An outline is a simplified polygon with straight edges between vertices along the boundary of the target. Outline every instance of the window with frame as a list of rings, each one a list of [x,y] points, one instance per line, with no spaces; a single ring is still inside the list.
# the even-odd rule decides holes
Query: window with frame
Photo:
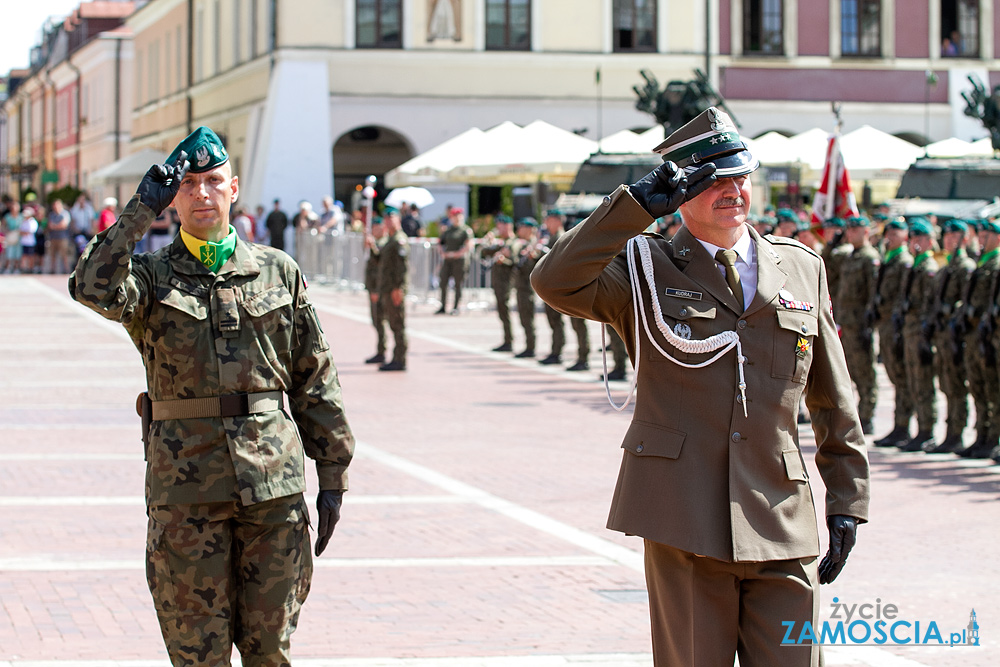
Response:
[[[657,9],[655,0],[613,0],[613,47],[615,52],[655,52],[657,48]]]
[[[881,57],[881,0],[842,0],[841,7],[841,56]]]
[[[486,0],[486,25],[485,48],[491,50],[531,50],[530,28],[531,0]]]
[[[356,0],[356,46],[360,48],[402,48],[402,0]]]
[[[745,55],[784,55],[783,34],[783,0],[744,0],[743,7],[743,50]]]
[[[941,56],[946,57],[955,57],[978,58],[980,50],[980,0],[941,0],[941,27],[942,31],[941,46]]]

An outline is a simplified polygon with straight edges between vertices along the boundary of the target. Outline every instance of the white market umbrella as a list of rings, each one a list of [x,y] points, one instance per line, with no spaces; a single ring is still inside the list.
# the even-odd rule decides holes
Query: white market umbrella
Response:
[[[994,151],[992,147],[992,141],[990,137],[986,137],[975,141],[971,143],[972,152],[969,154],[976,156],[987,156],[991,157],[994,155]]]
[[[401,207],[404,203],[415,205],[419,208],[423,208],[435,202],[434,196],[426,188],[415,186],[406,186],[397,188],[389,192],[385,199],[386,204],[397,208]]]
[[[128,182],[139,182],[152,165],[164,163],[167,157],[167,153],[150,148],[146,148],[134,153],[130,154],[95,171],[91,176],[91,182],[95,184],[108,184]]]
[[[447,173],[463,160],[469,154],[476,150],[484,133],[481,129],[473,127],[418,155],[388,172],[385,177],[386,185],[392,187],[430,185],[445,182]]]
[[[600,151],[604,153],[623,153],[627,154],[638,153],[649,153],[655,144],[651,144],[639,134],[627,129],[624,129],[620,131],[602,138],[599,142]]]
[[[845,163],[852,172],[861,170],[878,171],[897,170],[904,171],[918,158],[923,156],[924,149],[900,138],[867,125],[843,135],[840,141]]]
[[[927,156],[939,158],[956,157],[968,156],[973,149],[971,141],[970,142],[953,137],[952,137],[925,145],[924,149]]]

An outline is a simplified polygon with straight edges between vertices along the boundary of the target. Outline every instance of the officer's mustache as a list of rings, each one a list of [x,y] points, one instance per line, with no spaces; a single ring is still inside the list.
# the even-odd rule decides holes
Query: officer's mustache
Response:
[[[741,197],[737,197],[733,198],[724,198],[719,200],[714,204],[713,208],[736,207],[741,207],[745,206],[745,200]]]

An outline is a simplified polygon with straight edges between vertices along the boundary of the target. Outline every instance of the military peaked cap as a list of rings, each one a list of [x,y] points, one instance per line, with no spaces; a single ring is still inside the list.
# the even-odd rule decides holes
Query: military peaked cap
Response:
[[[710,107],[674,132],[653,150],[665,159],[673,162],[690,174],[707,163],[715,163],[717,176],[723,178],[748,174],[759,167],[759,162],[750,152],[740,137],[738,129],[728,114],[714,107]]]

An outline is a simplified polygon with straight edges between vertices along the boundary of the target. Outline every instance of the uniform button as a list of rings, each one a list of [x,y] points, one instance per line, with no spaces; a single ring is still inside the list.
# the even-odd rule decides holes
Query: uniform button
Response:
[[[733,442],[738,442],[740,441],[742,436],[739,432],[735,432],[734,434],[733,432],[732,438]]]
[[[679,314],[682,316],[686,316],[688,313],[688,309],[685,307],[680,309]]]
[[[740,330],[744,329],[748,326],[746,321],[741,319],[742,320],[739,320],[737,325]]]
[[[607,206],[611,204],[611,200],[610,196],[605,196],[603,200],[603,205]]]
[[[806,325],[802,325],[801,330],[803,333],[807,333],[808,332],[808,328]]]
[[[637,453],[641,453],[643,451],[644,447],[642,444],[638,444],[640,445],[637,445],[636,450]]]

